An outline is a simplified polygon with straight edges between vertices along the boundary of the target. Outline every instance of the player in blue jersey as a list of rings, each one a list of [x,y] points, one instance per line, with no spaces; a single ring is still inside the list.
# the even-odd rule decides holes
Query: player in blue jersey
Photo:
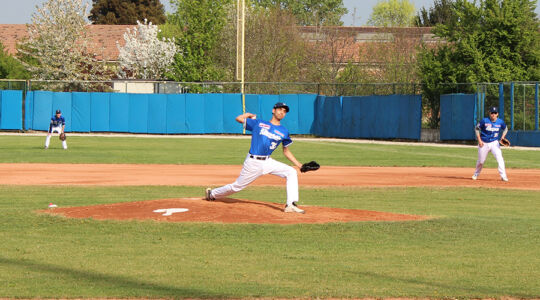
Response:
[[[476,180],[480,174],[481,170],[489,152],[492,152],[498,164],[498,171],[502,181],[508,181],[507,175],[505,169],[505,164],[499,142],[499,138],[504,139],[508,131],[508,129],[504,121],[498,118],[498,107],[490,107],[490,117],[482,119],[476,126],[475,131],[478,142],[478,159],[476,165],[476,169],[472,177],[473,180]]]
[[[297,160],[289,149],[292,142],[287,129],[281,125],[281,121],[289,111],[289,107],[285,103],[279,102],[274,105],[272,112],[272,119],[269,121],[257,120],[255,115],[251,113],[246,113],[236,117],[236,121],[243,124],[245,129],[251,131],[252,136],[250,149],[244,162],[243,167],[239,176],[234,183],[223,186],[212,190],[209,188],[206,190],[205,199],[209,201],[225,197],[242,190],[259,177],[266,174],[272,174],[286,179],[287,193],[287,200],[284,212],[304,213],[304,210],[298,208],[296,204],[299,200],[297,171],[292,167],[281,162],[274,160],[270,156],[275,149],[282,143],[284,156],[291,161],[296,167],[301,168],[302,164]]]
[[[51,120],[48,132],[45,143],[45,149],[48,149],[50,142],[51,137],[53,132],[58,132],[59,134],[64,133],[65,127],[65,119],[62,115],[61,110],[56,110],[56,111],[55,115],[51,118]],[[67,142],[63,139],[62,143],[63,149],[67,149]]]

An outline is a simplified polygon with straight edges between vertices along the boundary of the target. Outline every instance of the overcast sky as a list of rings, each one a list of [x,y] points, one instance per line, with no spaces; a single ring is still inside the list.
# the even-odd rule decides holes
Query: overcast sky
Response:
[[[31,15],[36,11],[35,7],[37,5],[41,6],[46,0],[0,0],[2,6],[0,10],[0,24],[23,24],[31,22]],[[344,5],[350,12],[342,18],[345,26],[361,26],[366,24],[372,11],[373,6],[380,0],[343,0]],[[411,0],[417,11],[423,7],[430,8],[435,0]],[[171,10],[169,0],[160,0],[165,5],[167,12]],[[540,14],[539,8],[537,6],[536,13]],[[90,3],[92,1],[86,0]]]

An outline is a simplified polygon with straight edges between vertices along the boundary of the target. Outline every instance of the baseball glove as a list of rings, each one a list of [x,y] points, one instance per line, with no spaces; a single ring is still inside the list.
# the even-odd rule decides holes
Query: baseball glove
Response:
[[[319,169],[320,167],[320,166],[317,162],[313,161],[306,163],[304,163],[300,169],[302,173],[304,173],[310,171],[315,171]]]
[[[503,138],[498,142],[503,146],[511,146],[511,144],[509,140],[505,138]]]
[[[65,141],[66,139],[66,135],[63,131],[59,136],[59,138],[61,141]]]

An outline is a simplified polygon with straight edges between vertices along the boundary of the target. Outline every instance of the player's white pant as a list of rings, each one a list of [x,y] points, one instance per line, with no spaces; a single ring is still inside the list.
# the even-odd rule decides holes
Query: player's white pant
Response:
[[[298,178],[297,171],[292,167],[269,157],[265,160],[260,160],[253,158],[248,155],[244,162],[243,167],[239,176],[234,183],[223,186],[212,190],[212,196],[218,199],[240,191],[246,187],[260,176],[270,174],[278,176],[286,179],[287,195],[287,206],[299,200],[298,183]]]
[[[489,152],[493,154],[498,164],[498,172],[502,178],[507,178],[505,168],[505,164],[500,147],[498,140],[488,143],[484,143],[483,147],[478,147],[478,159],[476,165],[476,169],[474,174],[477,176],[479,175],[483,167],[485,161]]]
[[[60,133],[62,132],[62,128],[60,127],[52,127],[48,133],[46,139],[45,143],[45,147],[48,148],[50,144],[50,140],[52,135],[52,133],[56,132]],[[62,145],[64,149],[67,149],[67,143],[64,139],[64,141],[62,141]]]

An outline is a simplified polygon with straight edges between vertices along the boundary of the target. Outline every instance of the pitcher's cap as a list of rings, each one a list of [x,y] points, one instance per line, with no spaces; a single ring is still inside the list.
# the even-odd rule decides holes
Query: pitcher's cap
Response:
[[[56,112],[56,114],[61,114],[61,110],[59,109],[57,109]]]
[[[490,113],[498,113],[498,108],[496,107],[491,107],[490,109]]]
[[[286,105],[288,104],[281,102],[279,102],[275,104],[273,108],[275,109],[278,108],[285,108],[287,113],[289,112],[289,106]]]

